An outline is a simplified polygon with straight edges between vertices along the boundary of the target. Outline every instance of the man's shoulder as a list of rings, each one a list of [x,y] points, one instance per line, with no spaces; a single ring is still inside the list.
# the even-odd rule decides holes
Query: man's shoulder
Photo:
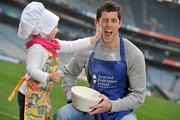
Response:
[[[133,64],[134,66],[134,62],[138,60],[143,61],[144,61],[144,56],[141,50],[135,45],[130,41],[129,40],[125,38],[124,40],[125,48],[125,52],[126,60],[128,68],[130,68]]]
[[[142,54],[142,52],[136,45],[126,38],[123,38],[124,41],[125,51],[133,53]]]

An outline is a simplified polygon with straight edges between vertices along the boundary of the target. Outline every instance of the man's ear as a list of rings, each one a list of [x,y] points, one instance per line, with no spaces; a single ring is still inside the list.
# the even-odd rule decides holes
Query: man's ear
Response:
[[[119,22],[119,27],[123,26],[122,25],[122,18]]]

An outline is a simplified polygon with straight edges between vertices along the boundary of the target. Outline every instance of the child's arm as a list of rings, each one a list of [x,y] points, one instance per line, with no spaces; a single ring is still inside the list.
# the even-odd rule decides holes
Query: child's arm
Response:
[[[58,49],[58,52],[73,52],[83,48],[89,47],[91,45],[90,38],[90,37],[86,38],[80,39],[73,41],[62,41],[58,40],[59,43],[61,47],[59,51]]]
[[[81,39],[80,39],[73,41],[63,41],[56,39],[59,43],[61,47],[61,49],[57,52],[73,52],[83,48],[89,47],[90,45],[94,44],[100,39],[101,35],[101,28],[98,23],[97,25],[96,23],[96,35],[94,35],[94,36]]]
[[[44,83],[46,82],[48,77],[48,73],[43,71],[42,69],[47,59],[48,55],[47,50],[40,45],[36,44],[33,45],[33,46],[28,49],[26,60],[26,72],[27,74],[30,78],[31,79],[35,80],[39,82],[44,82]]]

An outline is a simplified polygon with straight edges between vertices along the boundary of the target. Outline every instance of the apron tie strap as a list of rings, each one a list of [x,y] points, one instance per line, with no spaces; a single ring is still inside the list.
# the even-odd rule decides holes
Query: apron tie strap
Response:
[[[25,80],[25,76],[21,77],[21,78],[17,84],[16,86],[11,93],[8,98],[8,101],[11,102],[15,96],[17,92],[22,84],[26,79]]]

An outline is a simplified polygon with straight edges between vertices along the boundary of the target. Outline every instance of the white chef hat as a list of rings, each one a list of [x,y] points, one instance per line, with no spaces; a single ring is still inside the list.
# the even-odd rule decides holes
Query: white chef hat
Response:
[[[21,15],[19,26],[18,33],[18,37],[25,39],[33,35],[39,34],[43,36],[48,34],[58,25],[59,17],[50,11],[46,9],[45,8],[43,4],[39,2],[31,2],[25,7]]]

